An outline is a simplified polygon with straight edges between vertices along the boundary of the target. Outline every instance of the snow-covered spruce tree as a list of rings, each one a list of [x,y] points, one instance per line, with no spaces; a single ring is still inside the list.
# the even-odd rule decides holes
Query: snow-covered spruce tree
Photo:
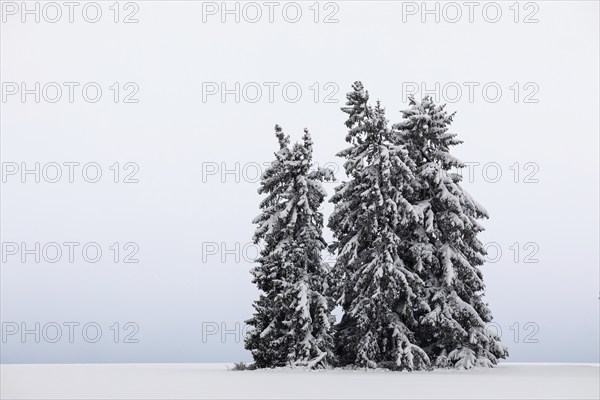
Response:
[[[461,175],[450,172],[450,168],[462,168],[464,164],[449,153],[449,147],[463,143],[447,130],[455,114],[446,113],[443,106],[438,106],[427,96],[420,102],[410,99],[410,109],[401,112],[405,121],[394,125],[393,129],[400,141],[406,148],[412,161],[415,178],[410,200],[419,217],[419,222],[412,232],[412,250],[404,261],[424,273],[423,278],[426,282],[427,300],[431,311],[420,320],[420,327],[417,333],[420,346],[425,349],[434,366],[468,368],[475,366],[492,366],[507,355],[507,351],[497,336],[485,327],[492,319],[491,312],[482,298],[484,287],[482,274],[479,268],[484,262],[485,248],[476,235],[484,229],[477,220],[488,217],[487,211],[470,196],[460,185]]]
[[[262,293],[254,305],[255,315],[245,323],[253,327],[246,337],[245,348],[251,351],[257,367],[304,366],[311,368],[325,367],[334,362],[332,330],[333,320],[331,313],[334,303],[326,297],[329,268],[321,259],[321,251],[326,248],[326,243],[322,237],[323,215],[318,210],[326,195],[321,182],[333,179],[333,171],[321,168],[313,169],[312,157],[313,145],[309,132],[305,129],[302,144],[295,143],[290,150],[289,139],[277,125],[275,128],[280,147],[275,160],[262,176],[259,193],[267,195],[260,205],[262,213],[252,221],[258,225],[253,239],[255,243],[263,242],[264,246],[257,261],[258,265],[252,271],[254,281]]]
[[[406,197],[411,194],[412,169],[405,150],[396,144],[379,101],[374,108],[368,104],[368,95],[360,81],[355,83],[342,110],[349,115],[345,124],[349,129],[346,140],[351,146],[337,154],[345,159],[344,168],[349,179],[338,186],[331,201],[336,205],[328,225],[333,231],[335,240],[331,247],[338,255],[331,274],[338,283],[333,289],[334,295],[345,312],[336,332],[336,350],[341,365],[371,368],[380,367],[411,370],[427,368],[429,364],[428,355],[417,345],[413,331],[417,326],[419,316],[429,311],[421,293],[423,284],[417,273],[404,264],[402,255],[411,243],[404,240],[405,230],[416,223],[416,215]]]

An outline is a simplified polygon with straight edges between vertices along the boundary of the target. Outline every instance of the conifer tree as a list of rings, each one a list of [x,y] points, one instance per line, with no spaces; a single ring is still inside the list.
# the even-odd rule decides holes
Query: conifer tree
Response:
[[[303,141],[290,147],[289,137],[285,135],[280,127],[275,126],[276,133],[279,143],[279,151],[275,153],[275,160],[262,176],[259,193],[267,195],[260,205],[262,213],[252,221],[258,225],[254,237],[254,243],[262,242],[264,246],[257,261],[258,265],[252,271],[253,281],[262,292],[259,298],[254,304],[255,314],[247,323],[253,327],[247,336],[245,345],[252,353],[257,367],[273,367],[289,365],[316,368],[326,367],[334,361],[332,331],[333,317],[331,313],[333,302],[326,296],[329,268],[321,259],[321,252],[327,246],[322,236],[323,216],[319,209],[326,195],[321,182],[334,178],[331,170],[322,168],[314,169],[312,160],[313,144],[308,130],[304,131]]]
[[[346,125],[349,130],[345,140],[351,145],[337,155],[346,159],[344,166],[349,180],[338,186],[331,200],[335,205],[328,226],[333,230],[335,241],[330,248],[338,254],[333,270],[335,285],[333,292],[344,313],[336,333],[336,350],[341,364],[368,368],[383,367],[412,370],[426,368],[429,364],[428,356],[418,345],[414,333],[420,316],[428,311],[421,292],[423,284],[417,272],[404,263],[402,255],[411,245],[404,238],[406,230],[416,223],[417,216],[406,198],[411,195],[412,166],[405,150],[396,144],[379,101],[374,108],[368,104],[369,97],[361,82],[355,82],[342,111],[348,114]]]
[[[455,114],[448,114],[442,106],[437,106],[428,96],[420,102],[410,99],[410,109],[401,112],[405,120],[392,126],[399,141],[406,149],[413,163],[414,180],[412,193],[409,198],[413,208],[418,216],[418,223],[410,234],[412,245],[404,260],[422,273],[430,311],[419,320],[418,342],[428,354],[434,366],[469,368],[475,366],[492,366],[507,355],[507,351],[495,334],[486,329],[486,324],[492,321],[491,312],[482,298],[484,287],[482,274],[479,268],[483,263],[486,252],[477,234],[485,229],[477,220],[488,217],[487,211],[470,196],[460,185],[461,178],[460,174],[449,172],[453,168],[461,168],[465,165],[449,153],[450,147],[462,143],[454,134],[447,132]]]

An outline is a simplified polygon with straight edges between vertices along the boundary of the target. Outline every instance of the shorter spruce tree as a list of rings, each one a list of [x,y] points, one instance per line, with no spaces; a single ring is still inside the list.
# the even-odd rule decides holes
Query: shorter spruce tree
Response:
[[[277,125],[275,131],[279,144],[273,163],[263,174],[258,192],[267,196],[260,202],[261,214],[252,221],[258,225],[253,240],[264,245],[257,260],[258,265],[252,269],[253,281],[261,291],[259,298],[254,304],[255,314],[246,323],[252,327],[246,338],[245,347],[252,352],[256,367],[303,366],[311,368],[324,368],[334,363],[332,328],[334,319],[331,313],[334,303],[327,297],[329,268],[321,259],[321,253],[327,246],[322,236],[323,216],[319,209],[326,195],[322,181],[334,179],[332,170],[313,167],[313,143],[307,129],[301,142],[290,146],[290,140]]]

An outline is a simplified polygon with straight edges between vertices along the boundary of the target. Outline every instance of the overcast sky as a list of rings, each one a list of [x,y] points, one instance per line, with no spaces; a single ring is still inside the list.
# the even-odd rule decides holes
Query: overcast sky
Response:
[[[243,347],[244,320],[252,314],[251,303],[258,295],[249,273],[257,247],[249,244],[254,228],[250,220],[258,213],[257,175],[272,158],[277,144],[272,130],[276,122],[297,141],[306,126],[312,131],[317,161],[337,169],[338,180],[345,178],[335,154],[345,147],[344,114],[339,109],[354,80],[362,80],[373,100],[380,99],[391,122],[398,122],[408,94],[430,92],[457,114],[452,128],[464,142],[453,153],[471,166],[463,171],[466,189],[490,212],[481,239],[488,244],[490,261],[483,267],[487,298],[511,361],[599,362],[598,144],[599,42],[598,2],[580,2],[478,3],[472,8],[459,3],[428,3],[428,14],[418,2],[310,2],[263,4],[227,3],[232,13],[224,13],[220,2],[145,2],[120,3],[118,13],[112,2],[82,3],[70,10],[67,6],[38,4],[39,22],[35,21],[35,2],[26,3],[34,14],[23,13],[21,2],[3,2],[1,33],[1,225],[2,255],[1,278],[2,362],[233,362],[252,358]],[[328,217],[333,207],[326,203],[322,210]],[[334,183],[325,186],[332,195]]]

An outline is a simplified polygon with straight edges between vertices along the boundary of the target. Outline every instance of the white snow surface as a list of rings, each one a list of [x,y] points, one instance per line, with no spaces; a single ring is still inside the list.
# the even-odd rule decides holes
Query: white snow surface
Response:
[[[162,399],[292,399],[407,399],[513,399],[600,399],[600,364],[541,364],[503,363],[495,368],[464,370],[439,370],[431,372],[395,372],[380,370],[323,370],[313,371],[283,368],[272,370],[244,371],[228,371],[226,364],[0,364],[0,399]]]

